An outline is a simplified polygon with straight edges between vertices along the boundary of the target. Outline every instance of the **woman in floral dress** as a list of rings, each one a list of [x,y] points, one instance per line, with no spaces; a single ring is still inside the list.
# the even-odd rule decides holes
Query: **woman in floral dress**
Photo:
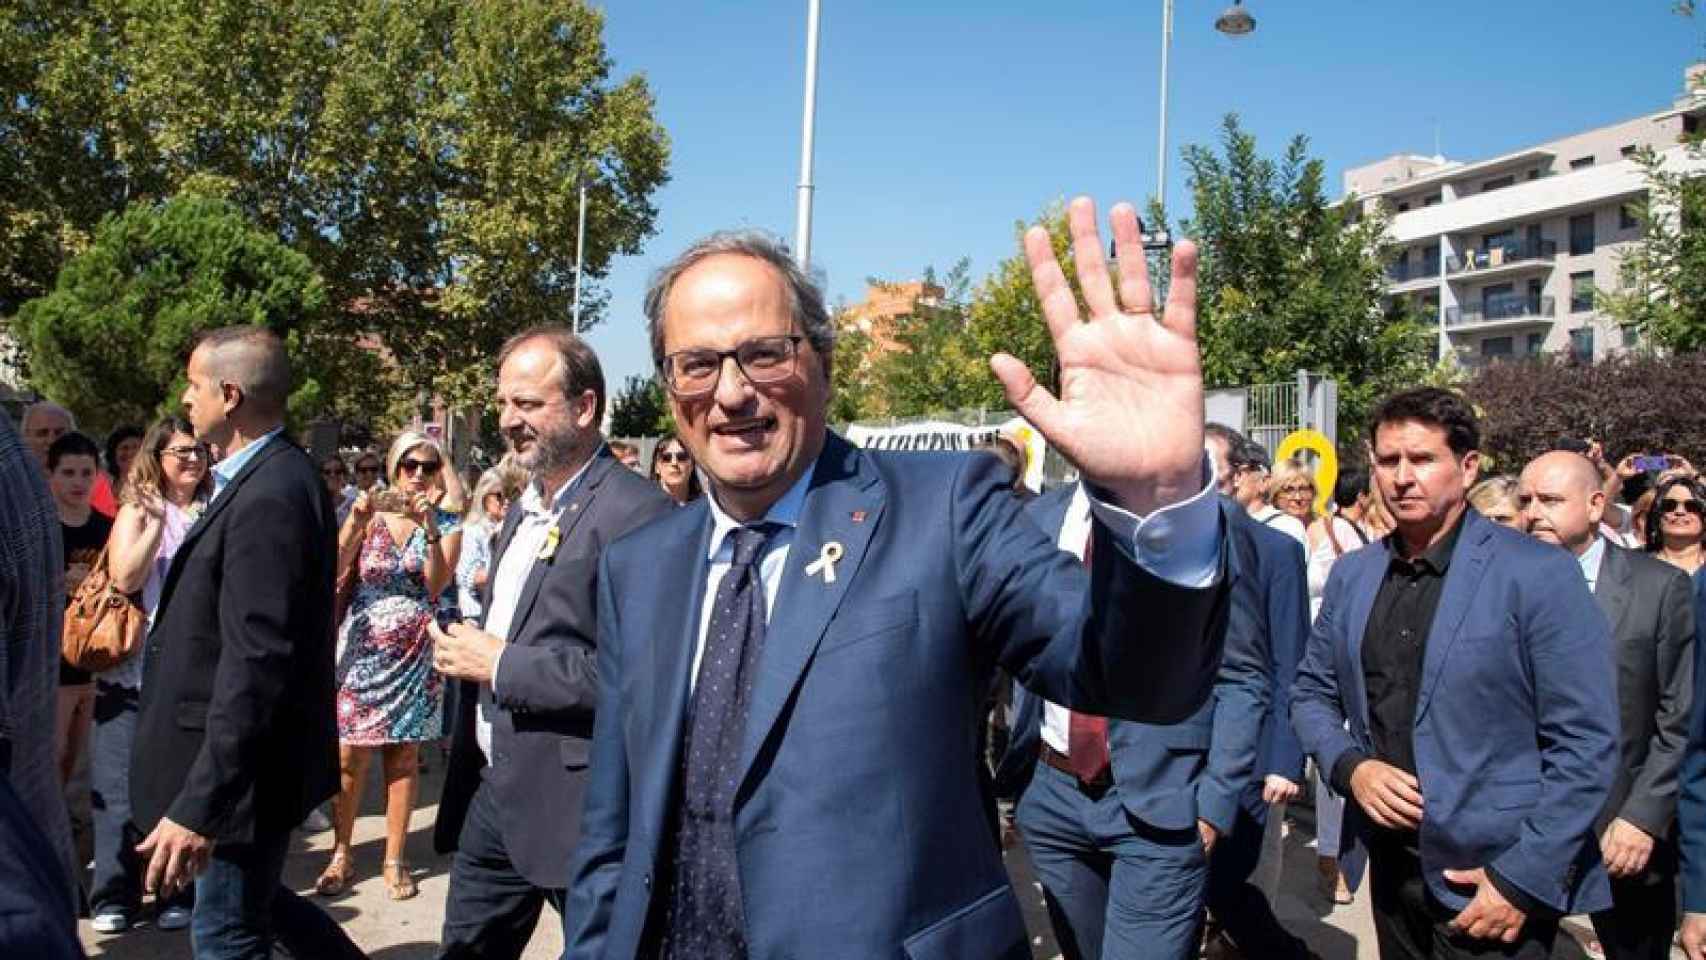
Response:
[[[373,491],[358,495],[339,534],[339,571],[354,567],[357,576],[348,612],[341,626],[342,653],[338,665],[337,718],[340,741],[341,790],[334,803],[334,846],[332,856],[315,887],[323,896],[341,893],[355,877],[350,850],[353,823],[373,752],[381,755],[386,789],[386,838],[383,873],[389,897],[402,900],[418,892],[402,854],[419,781],[419,745],[440,737],[443,680],[433,667],[428,627],[442,592],[453,583],[461,538],[455,504],[445,503],[443,475],[448,463],[438,442],[422,434],[406,433],[392,445],[385,464],[391,486],[384,496],[398,500],[387,504]]]

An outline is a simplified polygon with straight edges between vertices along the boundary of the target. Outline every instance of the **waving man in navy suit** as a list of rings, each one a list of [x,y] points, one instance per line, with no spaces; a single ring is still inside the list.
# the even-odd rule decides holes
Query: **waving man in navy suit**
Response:
[[[654,357],[682,438],[707,478],[710,496],[610,544],[602,557],[597,647],[600,694],[585,804],[565,919],[571,958],[1028,958],[1021,916],[980,807],[976,716],[997,662],[1049,700],[1109,717],[1173,724],[1198,712],[1216,680],[1225,614],[1221,521],[1203,446],[1203,393],[1195,333],[1195,248],[1179,245],[1165,314],[1153,302],[1134,209],[1122,204],[1111,213],[1120,273],[1110,279],[1090,200],[1076,200],[1069,209],[1075,259],[1090,317],[1084,317],[1041,228],[1024,240],[1062,371],[1058,399],[1011,355],[991,360],[1013,405],[1080,469],[1092,494],[1096,564],[1088,571],[1024,516],[992,455],[879,454],[857,450],[826,428],[834,331],[820,293],[777,242],[752,234],[717,234],[695,245],[658,272],[646,300]]]

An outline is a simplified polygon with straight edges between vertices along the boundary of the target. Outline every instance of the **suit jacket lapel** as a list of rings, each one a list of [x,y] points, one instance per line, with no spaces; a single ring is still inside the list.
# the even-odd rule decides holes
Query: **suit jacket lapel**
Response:
[[[1485,568],[1491,553],[1492,525],[1473,510],[1466,510],[1463,531],[1453,554],[1435,616],[1427,639],[1422,682],[1416,715],[1418,721],[1424,716],[1448,655],[1457,638],[1475,595],[1484,579]]]
[[[187,559],[194,544],[211,523],[234,499],[237,491],[260,466],[285,448],[290,442],[282,433],[271,440],[251,458],[226,485],[186,532],[168,567],[163,583],[159,606],[163,607],[173,591],[182,565]],[[151,619],[156,623],[164,618],[157,615]]]
[[[616,462],[613,457],[601,451],[586,468],[586,474],[575,487],[557,519],[558,539],[558,552],[569,541],[580,521],[584,517],[600,486]],[[520,594],[508,634],[512,639],[518,636],[537,598],[543,579],[555,560],[555,550],[550,557],[543,557],[533,562]]]
[[[633,684],[636,700],[633,716],[646,718],[650,724],[640,741],[648,745],[646,768],[638,774],[632,796],[647,797],[652,805],[637,815],[655,837],[663,837],[664,819],[673,797],[685,730],[684,723],[689,697],[689,677],[698,640],[701,610],[703,606],[711,523],[704,496],[699,501],[681,510],[668,520],[677,536],[665,537],[665,542],[682,545],[682,549],[663,550],[655,558],[655,583],[680,585],[690,602],[681,605],[646,603],[637,610],[623,610],[630,621],[628,649],[638,649],[642,643],[650,656],[633,667],[646,679]]]
[[[755,762],[862,564],[884,506],[884,490],[877,475],[858,450],[832,433],[818,460],[777,594],[776,607],[769,619],[759,673],[755,681],[737,775],[742,781],[751,775]],[[834,582],[828,582],[824,573],[807,574],[805,568],[817,561],[826,544],[840,543],[844,555],[834,567]]]
[[[1611,627],[1611,635],[1614,640],[1621,635],[1620,626],[1631,599],[1630,567],[1619,549],[1606,542],[1603,549],[1599,573],[1594,591],[1596,601],[1605,615]]]
[[[1367,699],[1362,661],[1362,650],[1375,599],[1392,558],[1392,539],[1389,537],[1365,548],[1378,553],[1381,562],[1361,564],[1358,569],[1359,582],[1348,586],[1345,592],[1351,598],[1348,613],[1348,675],[1340,680],[1349,686],[1350,707],[1357,711],[1357,717],[1365,731],[1368,726]]]

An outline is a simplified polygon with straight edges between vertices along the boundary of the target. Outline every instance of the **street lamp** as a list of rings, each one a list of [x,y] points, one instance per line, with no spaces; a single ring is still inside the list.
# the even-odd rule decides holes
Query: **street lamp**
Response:
[[[814,145],[820,0],[809,0],[808,7],[807,38],[801,153],[801,172],[797,190],[797,208],[795,252],[801,270],[810,270],[813,189],[812,174]]]
[[[1234,0],[1234,4],[1220,15],[1215,22],[1215,26],[1218,31],[1231,36],[1241,36],[1253,32],[1256,27],[1256,20],[1241,6],[1241,0]]]
[[[1173,17],[1175,0],[1163,0],[1163,11],[1158,150],[1158,172],[1157,201],[1162,211],[1166,210],[1168,108],[1169,102],[1169,61],[1173,30]],[[1241,0],[1234,0],[1234,5],[1216,18],[1215,25],[1217,30],[1230,36],[1242,36],[1254,31],[1257,22],[1241,7]],[[1147,250],[1169,250],[1173,244],[1164,223],[1161,230],[1144,233],[1144,245]]]
[[[572,331],[578,335],[581,331],[580,323],[582,306],[581,301],[585,246],[587,195],[586,179],[584,175],[577,175],[578,201],[578,215],[572,308]]]

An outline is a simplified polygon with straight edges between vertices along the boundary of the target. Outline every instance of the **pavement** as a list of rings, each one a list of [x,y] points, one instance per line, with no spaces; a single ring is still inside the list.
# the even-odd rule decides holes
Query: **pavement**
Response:
[[[379,872],[383,854],[383,813],[377,773],[365,792],[364,809],[356,824],[354,854],[359,879],[347,893],[333,899],[314,898],[374,960],[429,960],[435,958],[448,883],[449,857],[432,853],[431,833],[442,783],[443,763],[434,752],[421,785],[422,806],[413,815],[406,851],[421,893],[416,898],[399,902],[388,901]],[[1307,810],[1300,810],[1287,834],[1281,891],[1274,909],[1285,926],[1307,941],[1324,960],[1377,960],[1372,919],[1364,896],[1347,906],[1334,906],[1316,893],[1314,874],[1315,854]],[[164,932],[145,922],[120,935],[99,935],[84,920],[80,924],[81,939],[90,957],[117,960],[184,960],[191,957],[188,931]],[[1038,960],[1060,956],[1049,929],[1041,893],[1020,843],[1007,852],[1007,863]],[[296,835],[283,882],[307,895],[330,853],[331,832]],[[523,960],[554,960],[562,954],[562,931],[559,917],[546,906]],[[1580,960],[1587,956],[1569,936],[1561,936],[1553,960]],[[1215,952],[1215,959],[1236,960],[1238,954]]]

